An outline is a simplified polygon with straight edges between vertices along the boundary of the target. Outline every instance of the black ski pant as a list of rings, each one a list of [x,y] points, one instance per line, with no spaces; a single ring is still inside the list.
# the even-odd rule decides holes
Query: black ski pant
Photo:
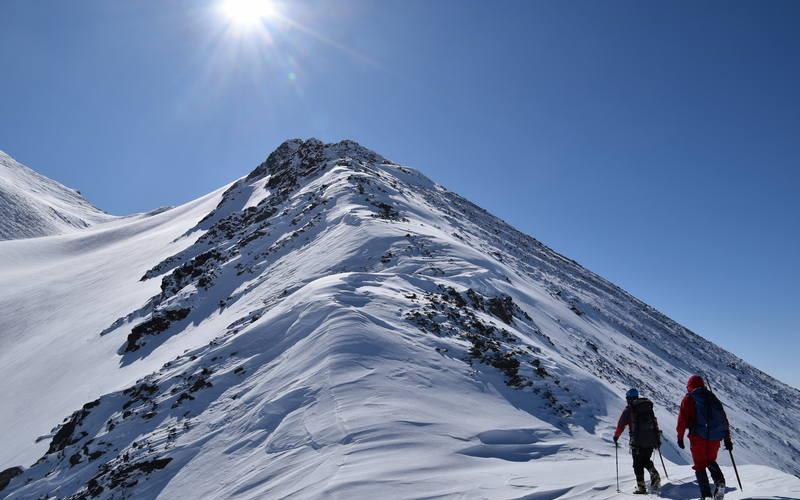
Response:
[[[696,470],[696,475],[701,493],[701,496],[706,497],[711,497],[711,490],[708,476],[706,472],[706,468],[708,469],[715,484],[724,483],[725,479],[723,474],[717,462],[714,461],[709,463],[706,467],[700,470]]]
[[[651,459],[654,448],[652,447],[632,447],[631,451],[633,458],[633,465],[635,476],[638,482],[644,481],[644,470],[647,469],[650,473],[652,475],[655,468]]]

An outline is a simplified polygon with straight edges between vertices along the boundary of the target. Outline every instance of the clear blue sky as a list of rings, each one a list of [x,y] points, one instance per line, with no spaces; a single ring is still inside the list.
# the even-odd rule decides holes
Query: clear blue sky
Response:
[[[186,0],[84,1],[2,0],[0,4],[0,149],[47,175],[79,190],[100,207],[117,215],[185,202],[247,173],[285,138],[316,136],[328,142],[350,137],[400,163],[409,164],[620,285],[682,323],[784,381],[800,387],[800,290],[800,2],[588,1],[333,1],[293,2],[279,6],[282,17],[266,19],[264,31],[233,27],[214,1]]]

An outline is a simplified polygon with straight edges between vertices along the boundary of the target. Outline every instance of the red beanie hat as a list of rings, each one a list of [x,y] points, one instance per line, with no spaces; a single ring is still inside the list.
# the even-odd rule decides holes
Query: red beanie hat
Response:
[[[691,375],[687,382],[687,391],[690,392],[700,387],[704,387],[705,385],[704,381],[702,377],[698,375]]]

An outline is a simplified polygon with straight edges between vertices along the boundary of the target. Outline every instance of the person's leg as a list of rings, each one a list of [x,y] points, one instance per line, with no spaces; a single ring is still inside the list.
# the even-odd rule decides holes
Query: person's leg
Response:
[[[643,459],[642,448],[634,447],[632,449],[633,465],[634,473],[637,481],[644,481],[644,469],[645,467]]]
[[[717,461],[718,452],[720,447],[720,441],[706,441],[707,449],[707,459],[708,463],[715,462]]]
[[[712,479],[714,483],[714,498],[719,499],[724,498],[725,482],[725,478],[716,460],[720,445],[720,441],[709,441],[707,444],[707,454],[706,458],[708,462],[708,469],[711,474]]]
[[[701,497],[706,498],[711,498],[711,489],[707,473],[705,467],[701,470],[695,469],[695,472],[699,487]]]
[[[652,469],[653,465],[652,459],[652,455],[654,448],[649,447],[647,448],[641,448],[641,455],[644,468],[649,470]]]
[[[642,450],[642,456],[644,463],[644,468],[649,472],[650,478],[650,482],[651,488],[656,489],[660,487],[660,476],[656,467],[652,460],[653,448],[647,448]]]
[[[695,471],[700,491],[701,497],[707,498],[711,496],[711,490],[706,469],[708,465],[708,442],[700,437],[694,436],[690,436],[690,448],[694,464],[693,468]]]
[[[707,453],[706,460],[709,462],[707,467],[714,483],[714,498],[721,498],[724,496],[725,480],[724,476],[719,466],[716,461],[720,445],[720,441],[707,441]]]
[[[720,485],[725,485],[725,478],[723,473],[717,462],[711,462],[707,467],[712,479],[715,484]]]
[[[641,493],[646,493],[646,489],[644,481],[644,477],[645,461],[643,457],[643,453],[644,449],[636,447],[632,448],[633,466],[637,484],[637,490],[634,492]]]

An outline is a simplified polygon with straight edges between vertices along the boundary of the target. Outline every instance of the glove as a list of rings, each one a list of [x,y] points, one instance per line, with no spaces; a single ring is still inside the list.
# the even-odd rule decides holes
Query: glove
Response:
[[[724,445],[726,450],[732,450],[733,448],[733,444],[731,439],[730,436],[726,436],[724,440]]]
[[[678,438],[677,443],[679,448],[681,449],[685,449],[685,447],[683,438]]]
[[[618,446],[618,442],[619,438],[618,436],[614,436],[613,439],[613,443],[614,441],[615,446]]]

